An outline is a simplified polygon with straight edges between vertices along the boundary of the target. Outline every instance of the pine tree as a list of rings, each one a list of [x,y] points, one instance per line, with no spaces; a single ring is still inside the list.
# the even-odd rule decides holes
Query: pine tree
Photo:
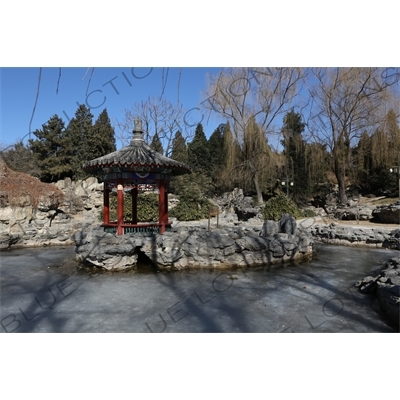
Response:
[[[75,117],[72,118],[67,128],[67,132],[72,158],[73,179],[85,179],[88,175],[82,168],[83,163],[95,158],[90,147],[92,142],[91,138],[93,134],[93,127],[92,122],[93,116],[88,108],[82,103],[75,112]]]
[[[223,137],[225,126],[225,124],[220,124],[215,130],[210,137],[208,141],[208,144],[210,155],[211,168],[210,168],[213,181],[216,182],[221,174],[221,170],[224,164],[225,160],[223,149],[224,141]]]
[[[71,166],[71,155],[69,145],[69,141],[65,129],[65,125],[62,119],[55,114],[47,123],[43,125],[41,130],[35,130],[34,135],[38,138],[35,140],[31,139],[29,140],[30,148],[34,154],[39,166],[41,170],[41,179],[48,182],[55,181],[67,177],[71,177],[73,173]]]
[[[299,200],[303,200],[310,194],[309,179],[306,162],[306,144],[302,136],[305,129],[305,125],[302,121],[301,114],[297,113],[293,110],[290,110],[285,116],[283,120],[282,134],[284,138],[282,144],[284,147],[283,153],[287,158],[286,173],[294,182],[294,193],[293,197]]]
[[[114,128],[112,126],[106,109],[104,109],[99,115],[93,126],[92,133],[86,137],[85,150],[85,157],[89,160],[99,157],[103,156],[112,152],[116,151],[116,145]]]
[[[157,152],[161,154],[163,154],[163,147],[160,139],[159,138],[157,131],[153,137],[152,141],[150,145],[151,148]]]
[[[180,131],[178,130],[175,135],[172,145],[172,151],[171,158],[175,160],[183,163],[188,164],[188,151],[186,143]]]
[[[211,177],[211,157],[206,137],[204,133],[202,124],[198,124],[196,128],[195,135],[191,143],[188,144],[189,165],[193,171],[204,174]]]

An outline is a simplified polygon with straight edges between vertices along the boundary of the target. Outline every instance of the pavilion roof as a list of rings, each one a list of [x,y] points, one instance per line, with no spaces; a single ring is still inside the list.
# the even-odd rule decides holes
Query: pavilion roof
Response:
[[[144,168],[150,168],[151,172],[156,172],[165,173],[165,170],[169,170],[171,175],[179,175],[191,172],[189,166],[185,164],[167,157],[153,150],[143,139],[143,133],[140,120],[135,120],[135,127],[133,131],[133,137],[129,145],[119,150],[114,152],[87,162],[82,167],[88,171],[100,171],[106,168],[118,167],[122,168],[142,170]]]

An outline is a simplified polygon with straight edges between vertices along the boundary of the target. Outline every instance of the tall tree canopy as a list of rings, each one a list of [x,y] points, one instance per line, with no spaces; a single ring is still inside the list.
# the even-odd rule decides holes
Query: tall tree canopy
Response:
[[[293,192],[296,199],[300,198],[303,196],[307,196],[309,187],[306,154],[306,143],[303,139],[302,135],[305,129],[305,124],[302,120],[301,114],[291,110],[284,117],[282,130],[283,137],[282,144],[284,148],[283,153],[286,158],[286,163],[285,174],[293,180],[294,186]]]
[[[152,141],[150,145],[151,148],[157,152],[161,154],[163,154],[163,147],[158,135],[158,133],[156,133],[153,137]]]
[[[85,149],[85,157],[89,160],[108,154],[115,151],[116,149],[115,133],[110,121],[107,110],[105,108],[99,115],[94,124],[92,130],[92,134],[86,136]]]
[[[196,128],[194,137],[192,141],[188,144],[188,152],[189,160],[188,158],[189,165],[193,171],[202,173],[208,176],[212,175],[211,174],[211,156],[210,151],[208,146],[208,142],[204,132],[202,124],[198,124]]]
[[[188,151],[185,139],[183,138],[182,133],[178,130],[175,135],[173,140],[172,147],[172,151],[171,158],[177,161],[182,162],[187,164],[188,162]]]
[[[106,109],[101,112],[93,125],[93,116],[88,108],[84,105],[80,105],[77,110],[74,117],[70,122],[67,128],[61,118],[55,115],[39,130],[35,131],[36,140],[30,140],[30,149],[37,160],[41,173],[41,179],[47,181],[54,181],[68,177],[75,179],[85,179],[88,175],[82,168],[83,163],[112,152],[116,150],[114,130],[112,126]]]
[[[352,168],[353,162],[353,156],[352,146],[356,145],[364,131],[371,132],[382,122],[382,114],[391,96],[391,90],[400,79],[400,75],[393,79],[384,75],[384,71],[380,68],[360,68],[316,68],[311,70],[315,83],[310,91],[313,105],[314,138],[320,143],[325,145],[332,155],[332,168],[338,182],[340,202],[344,204],[347,200],[346,189],[348,182],[349,172]]]
[[[206,108],[221,115],[230,122],[235,139],[239,144],[243,145],[246,129],[248,138],[250,127],[254,124],[249,120],[254,119],[265,136],[275,132],[274,124],[277,118],[286,112],[291,103],[299,93],[298,85],[304,77],[303,70],[299,68],[230,68],[222,70],[220,74],[211,77],[206,92],[207,99],[202,102]],[[247,144],[246,151],[241,154],[249,158],[242,160],[242,165],[246,165],[246,171],[251,173],[248,177],[252,182],[256,191],[259,204],[263,203],[260,179],[260,172],[254,162],[259,163],[262,151],[254,146],[250,147],[256,151],[257,155],[252,155]]]
[[[42,129],[33,131],[37,140],[29,139],[30,147],[36,158],[41,171],[41,180],[49,182],[58,180],[67,177],[71,177],[73,173],[72,164],[71,166],[72,157],[70,141],[65,130],[65,125],[62,119],[55,114],[50,119],[48,122],[42,125]]]
[[[93,134],[93,121],[92,123],[93,116],[85,104],[80,104],[76,110],[74,118],[71,119],[67,127],[67,133],[73,154],[72,165],[74,179],[83,179],[87,177],[87,173],[82,168],[82,164],[96,157],[92,157],[92,152],[90,148],[91,137]]]
[[[354,150],[356,162],[356,185],[365,193],[371,193],[371,192],[383,194],[388,192],[397,193],[398,189],[397,177],[390,173],[390,168],[400,164],[400,129],[394,109],[390,109],[380,125],[371,136],[365,131],[362,134],[358,144]]]

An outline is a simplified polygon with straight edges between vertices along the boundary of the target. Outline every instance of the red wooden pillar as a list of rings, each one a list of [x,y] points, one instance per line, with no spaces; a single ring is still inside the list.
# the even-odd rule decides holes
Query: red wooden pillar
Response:
[[[103,221],[105,225],[109,224],[110,220],[109,200],[109,195],[110,191],[107,185],[106,186],[106,182],[104,182],[103,197]]]
[[[164,180],[160,179],[159,182],[159,225],[160,223],[159,230],[160,234],[163,234],[165,231],[165,185]]]
[[[137,224],[137,197],[138,191],[137,187],[136,187],[131,190],[132,204],[132,222],[133,224]]]
[[[166,225],[168,222],[168,192],[166,188],[164,190],[165,195],[164,196],[164,221]]]
[[[124,224],[124,193],[123,188],[122,181],[118,181],[117,190],[117,235],[123,235],[124,233],[123,222]]]

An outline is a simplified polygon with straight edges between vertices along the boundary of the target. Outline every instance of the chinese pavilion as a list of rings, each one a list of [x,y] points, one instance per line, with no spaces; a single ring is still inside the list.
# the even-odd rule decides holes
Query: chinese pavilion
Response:
[[[135,119],[134,124],[133,137],[129,145],[117,151],[90,161],[84,164],[83,168],[88,171],[102,174],[104,182],[104,194],[103,203],[104,215],[103,228],[109,232],[116,232],[118,236],[126,233],[148,231],[163,233],[172,225],[168,220],[168,198],[169,180],[173,176],[190,173],[189,167],[185,164],[166,157],[150,148],[144,140],[141,119]],[[155,223],[138,223],[137,212],[137,198],[139,189],[158,188],[159,220]],[[124,221],[124,192],[130,192],[132,199],[132,221]],[[117,221],[110,221],[110,194],[113,190],[117,192]]]

